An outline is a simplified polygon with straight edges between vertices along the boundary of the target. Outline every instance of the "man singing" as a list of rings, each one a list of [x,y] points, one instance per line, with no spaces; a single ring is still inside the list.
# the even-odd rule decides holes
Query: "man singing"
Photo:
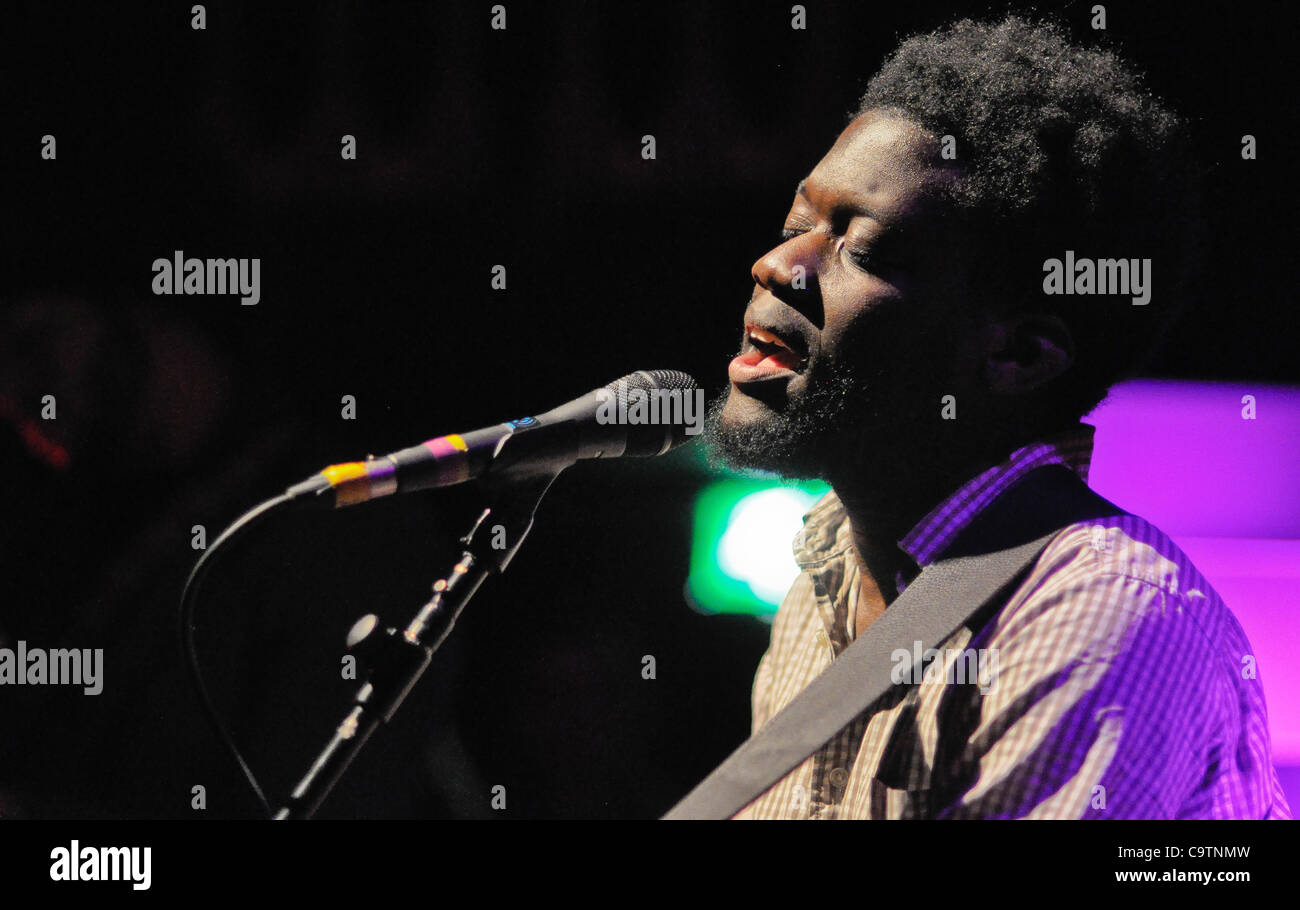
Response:
[[[834,490],[810,510],[794,547],[801,574],[782,603],[753,688],[753,729],[758,730],[807,686],[992,504],[1043,469],[1070,470],[1086,481],[1092,438],[1080,419],[1141,364],[1183,299],[1197,261],[1196,175],[1188,160],[1182,122],[1113,54],[1076,46],[1056,27],[1010,18],[992,25],[967,21],[902,43],[871,82],[847,129],[798,186],[778,244],[755,263],[741,351],[729,366],[730,388],[711,413],[708,439],[714,456],[728,465],[827,480]],[[976,615],[939,647],[997,656],[991,685],[953,684],[940,672],[897,686],[738,814],[737,818],[1288,818],[1290,813],[1272,765],[1262,687],[1242,666],[1252,649],[1240,626],[1205,578],[1161,531],[1136,516],[1120,514],[1067,525],[992,609]],[[1049,262],[1075,265],[1057,282]]]

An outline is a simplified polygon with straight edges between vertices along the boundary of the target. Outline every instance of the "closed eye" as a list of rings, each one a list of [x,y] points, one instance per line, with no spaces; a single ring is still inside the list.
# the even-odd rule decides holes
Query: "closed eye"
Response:
[[[851,247],[846,244],[843,248],[845,253],[855,266],[865,272],[874,273],[885,271],[896,271],[898,266],[884,259],[878,251],[868,247]],[[797,226],[783,228],[779,235],[781,242],[786,242],[811,230]]]
[[[865,272],[876,274],[899,271],[901,267],[886,255],[882,255],[880,250],[869,247],[851,247],[846,245],[845,252],[854,265]]]
[[[872,267],[876,265],[875,258],[869,249],[865,249],[845,248],[850,259],[861,268],[866,271],[870,271]]]

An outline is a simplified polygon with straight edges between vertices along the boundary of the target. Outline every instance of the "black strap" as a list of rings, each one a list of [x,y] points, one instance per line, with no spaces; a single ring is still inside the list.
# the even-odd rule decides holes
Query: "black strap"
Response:
[[[924,570],[873,624],[798,695],[663,817],[669,820],[730,818],[789,773],[891,689],[892,655],[898,648],[911,653],[917,640],[923,649],[935,648],[1026,572],[1054,537],[1072,523],[1124,512],[1090,490],[1070,469],[1055,465],[1032,470],[982,511],[938,561]]]

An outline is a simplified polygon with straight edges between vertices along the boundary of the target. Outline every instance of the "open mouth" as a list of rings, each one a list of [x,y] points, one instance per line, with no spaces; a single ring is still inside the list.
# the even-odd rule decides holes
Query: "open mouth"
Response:
[[[731,361],[728,371],[730,379],[738,384],[782,377],[788,377],[800,371],[806,363],[808,357],[793,348],[791,344],[769,331],[751,324],[746,326],[745,340],[741,354]]]

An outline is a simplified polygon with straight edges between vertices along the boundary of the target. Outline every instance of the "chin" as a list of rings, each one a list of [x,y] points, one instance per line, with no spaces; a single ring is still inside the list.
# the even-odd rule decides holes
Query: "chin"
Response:
[[[731,385],[726,392],[712,403],[707,417],[704,438],[709,459],[715,466],[735,470],[763,470],[789,478],[825,477],[826,471],[825,456],[843,441],[828,438],[829,422],[816,419],[818,415],[791,408],[782,395],[780,403],[753,396]]]
[[[773,401],[751,395],[739,389],[733,384],[723,393],[721,406],[718,415],[719,420],[728,428],[738,428],[751,424],[759,424],[780,416],[784,409],[784,396],[778,401]]]

